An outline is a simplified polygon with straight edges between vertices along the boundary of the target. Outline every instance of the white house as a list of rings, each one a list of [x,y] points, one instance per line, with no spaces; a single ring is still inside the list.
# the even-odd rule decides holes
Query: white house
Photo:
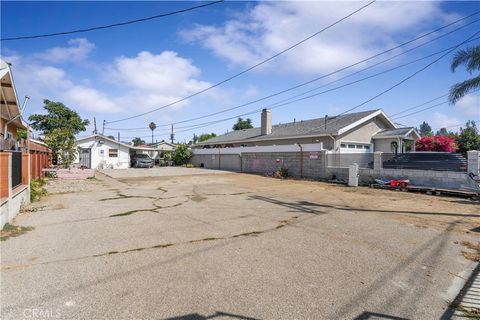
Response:
[[[79,138],[76,143],[77,144],[78,152],[77,157],[74,163],[75,165],[82,166],[87,168],[100,169],[113,168],[111,169],[130,168],[130,152],[131,146],[114,140],[99,134],[95,134],[90,136]]]

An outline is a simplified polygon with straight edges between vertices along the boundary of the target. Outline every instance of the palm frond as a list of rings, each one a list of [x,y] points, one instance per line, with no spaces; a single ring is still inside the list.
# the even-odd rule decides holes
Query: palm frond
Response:
[[[451,87],[449,94],[449,100],[450,104],[454,104],[464,96],[476,89],[480,89],[480,76],[478,76],[471,79],[466,80],[462,82],[458,83]]]
[[[461,65],[465,65],[467,70],[471,73],[475,70],[480,69],[480,46],[471,47],[457,51],[452,60],[451,65],[451,71],[454,72]]]

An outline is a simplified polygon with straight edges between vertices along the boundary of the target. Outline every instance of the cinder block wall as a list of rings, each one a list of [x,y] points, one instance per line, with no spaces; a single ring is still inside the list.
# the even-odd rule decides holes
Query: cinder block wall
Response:
[[[379,170],[367,169],[360,169],[360,179],[359,183],[364,185],[372,183],[376,179],[384,178],[391,179],[409,179],[412,185],[440,188],[453,189],[471,189],[475,190],[477,187],[473,180],[468,177],[467,173],[460,172],[444,171],[421,170],[405,169],[383,169]]]
[[[195,166],[199,166],[203,163],[205,168],[226,170],[251,173],[270,174],[275,172],[283,167],[288,169],[289,176],[329,180],[334,178],[348,182],[348,167],[344,166],[331,167],[331,162],[323,152],[315,152],[313,157],[310,152],[303,152],[303,172],[301,172],[302,161],[301,152],[268,152],[262,153],[243,153],[240,155],[218,155],[193,155],[192,162]],[[421,170],[399,169],[382,169],[378,170],[368,169],[360,169],[359,185],[367,185],[373,183],[375,178],[398,179],[409,179],[413,185],[429,187],[452,189],[465,189],[478,190],[478,188],[473,180],[468,177],[467,173],[461,172]]]
[[[306,178],[323,178],[325,175],[325,159],[320,152],[313,152],[314,156],[310,156],[311,152],[303,152],[303,158],[300,152],[267,152],[263,153],[242,153],[241,155],[235,154],[224,154],[194,155],[191,160],[192,164],[200,168],[203,163],[203,168],[244,172],[251,173],[259,173],[264,174],[273,173],[283,167],[288,169],[289,175],[293,177],[298,177],[302,176]],[[303,160],[303,173],[301,169],[302,164]]]

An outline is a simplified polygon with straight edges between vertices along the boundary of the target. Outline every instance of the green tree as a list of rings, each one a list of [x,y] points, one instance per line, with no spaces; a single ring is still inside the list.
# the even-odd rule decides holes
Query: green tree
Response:
[[[198,142],[206,141],[207,140],[217,136],[215,133],[205,133],[198,136]]]
[[[156,124],[153,122],[152,121],[149,125],[149,127],[152,132],[152,143],[154,143],[154,131],[156,128]]]
[[[195,134],[193,134],[192,140],[188,143],[191,144],[196,144],[198,141],[199,137]]]
[[[446,128],[440,128],[435,134],[435,136],[443,136],[448,137],[449,135],[449,133]]]
[[[237,123],[234,124],[232,129],[235,130],[240,130],[253,128],[252,121],[250,118],[245,119],[245,120],[240,117],[237,119]]]
[[[466,152],[470,150],[480,150],[480,137],[475,121],[469,120],[466,124],[466,128],[460,128],[460,132],[457,138],[457,141],[459,145],[459,152]]]
[[[183,165],[188,163],[192,155],[191,151],[187,144],[183,143],[185,144],[178,144],[175,149],[175,151],[172,158],[176,165]]]
[[[433,134],[432,129],[430,125],[424,121],[420,126],[419,129],[419,133],[422,137],[429,136],[433,136]]]
[[[449,100],[451,104],[454,104],[464,96],[473,91],[480,88],[480,45],[479,45],[459,50],[455,55],[452,60],[451,65],[451,71],[455,72],[457,68],[461,65],[465,66],[467,71],[471,74],[478,72],[478,74],[472,78],[466,80],[462,82],[456,84],[451,87],[449,94]]]
[[[17,137],[20,139],[27,139],[27,131],[23,129],[17,129]]]
[[[138,137],[134,137],[136,138],[132,139],[132,142],[134,146],[138,146],[146,143],[145,142],[145,141]]]
[[[107,136],[107,137],[113,140],[115,140],[115,137],[112,135],[111,135]]]
[[[57,163],[66,167],[70,165],[74,160],[77,152],[75,146],[75,135],[86,130],[86,126],[89,124],[89,120],[81,118],[77,112],[69,108],[62,103],[44,99],[44,109],[48,112],[45,114],[31,114],[28,120],[32,122],[32,128],[43,133],[45,142],[52,151],[52,156],[57,162]]]

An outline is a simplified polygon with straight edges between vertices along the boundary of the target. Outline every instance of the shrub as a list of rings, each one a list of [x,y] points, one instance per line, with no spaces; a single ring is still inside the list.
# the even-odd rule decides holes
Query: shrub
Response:
[[[458,151],[458,146],[454,139],[448,137],[442,136],[434,136],[432,137],[424,137],[416,141],[415,148],[416,151],[426,151],[447,152],[454,152]]]
[[[46,183],[47,182],[43,179],[33,180],[33,178],[30,182],[30,199],[32,202],[37,200],[41,198],[43,196],[47,194],[47,190],[43,187]]]
[[[188,146],[187,144],[180,144],[178,145],[177,145],[174,153],[172,158],[176,165],[183,165],[188,163],[192,155],[191,151]]]

